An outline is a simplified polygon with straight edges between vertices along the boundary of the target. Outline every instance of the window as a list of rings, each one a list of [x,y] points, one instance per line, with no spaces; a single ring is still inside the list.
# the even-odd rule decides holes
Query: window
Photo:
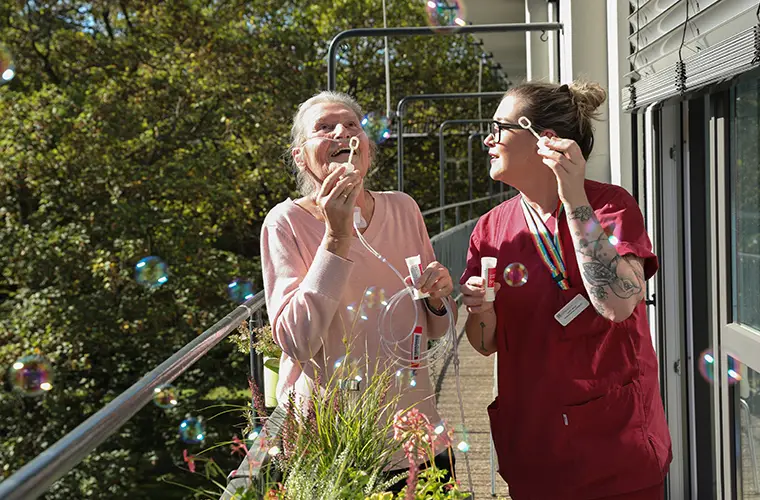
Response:
[[[754,72],[750,78],[742,80],[736,88],[733,125],[733,167],[731,197],[733,201],[733,224],[734,302],[733,321],[746,325],[760,332],[760,106],[760,74]]]

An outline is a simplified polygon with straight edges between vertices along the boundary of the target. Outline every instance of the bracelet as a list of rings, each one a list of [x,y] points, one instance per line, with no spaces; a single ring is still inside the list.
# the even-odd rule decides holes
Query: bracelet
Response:
[[[436,309],[432,307],[427,297],[426,299],[425,297],[424,301],[429,311],[433,314],[437,316],[444,316],[447,312],[447,308],[446,310],[445,302],[440,309]]]

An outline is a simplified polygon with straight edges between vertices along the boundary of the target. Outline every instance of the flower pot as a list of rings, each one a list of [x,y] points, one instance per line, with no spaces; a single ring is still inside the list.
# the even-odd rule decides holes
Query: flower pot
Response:
[[[279,358],[264,356],[264,392],[265,406],[268,408],[272,408],[277,406],[276,390],[278,382],[279,376],[278,372],[279,368]]]

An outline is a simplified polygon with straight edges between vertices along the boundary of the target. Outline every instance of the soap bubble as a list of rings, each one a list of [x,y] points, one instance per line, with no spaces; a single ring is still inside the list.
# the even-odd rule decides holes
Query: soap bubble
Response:
[[[458,0],[428,0],[426,3],[426,9],[428,24],[433,27],[460,26],[466,26],[464,7]]]
[[[416,369],[413,369],[404,367],[397,370],[395,376],[395,384],[398,390],[403,390],[409,388],[416,388],[418,384],[417,375]]]
[[[363,321],[367,321],[368,317],[365,304],[363,302],[359,304],[353,302],[345,308],[349,314],[349,318],[352,325],[354,322]]]
[[[178,403],[177,398],[177,392],[175,387],[169,384],[165,384],[154,388],[153,402],[160,408],[165,409],[176,407]]]
[[[230,299],[236,303],[241,304],[254,296],[253,284],[249,280],[235,279],[228,284],[227,291]]]
[[[279,447],[278,446],[274,446],[270,448],[267,453],[271,456],[273,457],[278,455],[281,451]]]
[[[457,442],[456,448],[462,453],[466,453],[470,451],[469,431],[461,425],[458,425],[456,430]]]
[[[333,363],[334,371],[334,376],[340,389],[360,390],[366,375],[364,369],[364,364],[361,359],[343,356],[339,358]]]
[[[615,234],[616,224],[613,222],[604,227],[604,231],[608,238],[609,243],[613,246],[618,246],[619,240]]]
[[[203,442],[205,439],[205,429],[201,417],[195,417],[187,416],[181,423],[179,427],[179,437],[184,443],[191,444],[197,444]]]
[[[526,267],[522,263],[514,262],[505,267],[503,275],[505,283],[512,287],[519,287],[524,285],[528,280],[528,273]]]
[[[11,54],[5,46],[0,45],[0,85],[5,84],[9,82],[14,78],[15,74],[15,68]]]
[[[384,289],[378,289],[377,287],[371,286],[366,289],[363,302],[368,309],[379,308],[381,309],[386,307],[388,304],[388,300]]]
[[[52,389],[52,370],[49,361],[44,357],[37,355],[29,355],[20,358],[13,363],[9,372],[10,383],[15,391],[27,396],[38,396]]]
[[[374,112],[370,112],[363,117],[361,121],[361,125],[369,139],[378,144],[382,143],[390,137],[390,121],[387,117]]]
[[[713,353],[712,349],[708,348],[701,353],[698,360],[698,366],[701,376],[709,383],[715,382],[715,372],[714,368],[716,363],[715,355]],[[727,378],[728,384],[732,385],[738,382],[742,379],[742,367],[740,361],[728,355]]]
[[[135,265],[135,274],[136,280],[139,284],[144,285],[150,288],[156,288],[162,285],[168,281],[168,267],[165,262],[158,257],[154,256],[150,256],[142,259]]]
[[[248,435],[247,438],[248,441],[253,442],[258,437],[261,432],[262,428],[261,426],[255,426]]]
[[[445,420],[442,420],[433,426],[433,430],[435,434],[435,439],[439,446],[449,447],[454,445],[454,428],[448,424]]]

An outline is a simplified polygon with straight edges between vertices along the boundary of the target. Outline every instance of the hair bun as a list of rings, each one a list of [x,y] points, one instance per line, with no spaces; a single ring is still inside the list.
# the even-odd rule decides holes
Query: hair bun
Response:
[[[581,116],[591,119],[596,119],[599,113],[597,110],[605,101],[607,97],[607,93],[598,83],[583,81],[574,81],[568,87],[573,96],[573,100],[578,107]]]

